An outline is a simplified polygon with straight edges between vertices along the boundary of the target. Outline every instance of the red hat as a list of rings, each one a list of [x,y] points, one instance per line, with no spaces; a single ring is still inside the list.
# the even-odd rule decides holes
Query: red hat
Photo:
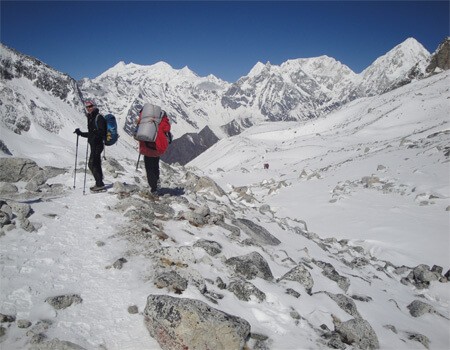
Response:
[[[84,103],[86,107],[91,106],[96,106],[95,102],[92,100],[86,100]]]

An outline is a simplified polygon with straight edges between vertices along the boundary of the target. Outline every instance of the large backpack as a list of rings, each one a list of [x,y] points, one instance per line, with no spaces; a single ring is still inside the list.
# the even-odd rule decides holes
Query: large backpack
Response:
[[[102,117],[106,120],[106,135],[104,138],[104,143],[106,146],[110,146],[115,144],[119,138],[117,124],[116,119],[113,114],[108,114]],[[96,125],[98,129],[97,121],[98,115],[96,119]]]
[[[134,138],[139,141],[150,142],[155,142],[156,140],[159,123],[160,123],[164,114],[160,107],[149,103],[145,103],[141,111],[141,118],[136,131]]]

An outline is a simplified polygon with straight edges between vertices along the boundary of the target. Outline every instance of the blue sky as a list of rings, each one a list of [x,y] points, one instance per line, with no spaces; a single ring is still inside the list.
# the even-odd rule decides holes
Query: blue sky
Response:
[[[258,61],[278,65],[289,59],[313,57],[327,55],[338,60],[358,73],[369,66],[373,61],[410,37],[417,39],[428,51],[433,52],[444,38],[449,35],[449,1],[200,1],[167,1],[163,2],[149,1],[7,1],[1,0],[1,42],[23,53],[37,58],[76,79],[86,77],[93,78],[121,61],[147,65],[162,61],[166,62],[177,70],[187,66],[201,76],[212,74],[226,81],[233,82],[247,74]]]

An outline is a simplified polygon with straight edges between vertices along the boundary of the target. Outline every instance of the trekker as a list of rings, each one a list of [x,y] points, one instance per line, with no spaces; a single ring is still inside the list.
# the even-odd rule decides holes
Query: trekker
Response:
[[[104,148],[104,140],[106,137],[106,121],[100,113],[93,100],[87,100],[85,103],[88,131],[87,132],[83,132],[78,128],[74,131],[77,135],[88,139],[88,142],[90,146],[90,154],[88,166],[95,179],[95,185],[89,188],[92,192],[104,190],[105,186],[103,179],[103,175],[101,161],[101,154]]]
[[[158,127],[156,141],[154,142],[139,141],[139,153],[144,155],[144,161],[148,183],[150,188],[150,191],[153,196],[158,196],[158,185],[160,174],[160,170],[159,165],[160,157],[166,150],[168,146],[168,142],[166,134],[169,133],[171,128],[169,120],[165,112]],[[141,123],[142,111],[141,109],[137,124]]]

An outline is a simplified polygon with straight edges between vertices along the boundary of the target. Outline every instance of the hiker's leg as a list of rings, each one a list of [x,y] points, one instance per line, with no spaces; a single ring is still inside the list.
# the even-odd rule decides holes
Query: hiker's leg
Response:
[[[147,179],[151,190],[153,192],[157,190],[157,184],[159,177],[159,157],[149,157],[145,156],[144,159],[145,166],[147,175]]]
[[[101,164],[101,154],[103,150],[103,146],[102,144],[100,145],[93,145],[91,148],[91,152],[89,160],[89,168],[91,171],[94,177],[96,184],[96,186],[104,186],[103,180],[103,176]]]

